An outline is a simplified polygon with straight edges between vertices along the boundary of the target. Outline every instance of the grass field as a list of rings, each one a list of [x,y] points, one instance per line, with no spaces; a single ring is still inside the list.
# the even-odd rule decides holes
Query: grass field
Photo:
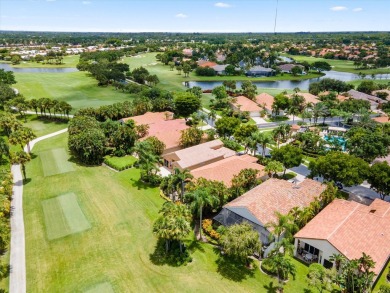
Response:
[[[64,129],[68,126],[68,122],[65,120],[54,120],[42,118],[35,115],[27,115],[27,121],[25,124],[24,119],[19,118],[20,121],[27,127],[31,128],[36,135],[38,137]]]
[[[354,61],[344,60],[339,60],[319,58],[309,56],[293,55],[289,55],[287,54],[283,56],[285,56],[293,59],[299,62],[307,61],[308,63],[312,63],[318,61],[323,61],[328,63],[332,66],[332,70],[338,71],[345,72],[355,73],[356,74],[360,72],[364,73],[368,75],[373,74],[383,74],[390,73],[390,68],[368,69],[356,69],[354,65]]]
[[[76,67],[77,64],[79,60],[79,55],[71,55],[67,56],[64,56],[63,63],[58,65],[54,64],[43,64],[41,61],[40,63],[29,61],[22,61],[20,64],[16,65],[12,65],[12,67],[19,68],[65,68]]]
[[[84,72],[73,72],[69,73],[41,73],[37,74],[31,73],[15,73],[17,83],[14,87],[18,89],[27,99],[38,99],[43,97],[66,101],[71,104],[73,108],[78,109],[84,107],[97,107],[103,105],[107,105],[132,99],[131,95],[117,91],[112,87],[98,87],[97,82],[94,78],[90,77]]]
[[[38,153],[38,155],[41,161],[43,173],[45,177],[69,172],[74,171],[73,165],[69,161],[69,156],[65,148],[58,148],[56,149],[52,149]]]
[[[73,193],[68,193],[63,195],[42,201],[42,205],[45,221],[45,226],[48,240],[51,240],[61,238],[71,234],[77,233],[90,229],[91,225],[85,217],[78,204],[76,195]]]
[[[104,167],[84,167],[71,163],[75,171],[44,177],[39,154],[51,150],[65,148],[67,141],[67,134],[63,134],[35,144],[34,153],[38,154],[27,166],[27,182],[24,188],[24,209],[26,242],[27,292],[111,292],[155,292],[274,292],[278,281],[261,273],[257,268],[251,271],[243,267],[238,267],[228,260],[219,257],[219,252],[210,245],[192,241],[193,235],[185,242],[194,260],[185,267],[175,267],[164,263],[154,254],[157,241],[152,232],[152,225],[163,203],[157,188],[150,188],[138,182],[140,174],[138,169],[132,168],[122,172],[114,172]],[[45,216],[42,210],[42,202],[72,192],[78,200],[70,200],[79,206],[91,226],[89,230],[49,241],[46,235]],[[298,271],[297,277],[286,284],[285,292],[303,292],[307,287],[305,279],[308,267],[293,259]]]

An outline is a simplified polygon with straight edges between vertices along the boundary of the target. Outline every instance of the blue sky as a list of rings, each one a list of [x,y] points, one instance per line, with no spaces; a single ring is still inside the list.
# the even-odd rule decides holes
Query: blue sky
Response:
[[[21,30],[115,32],[144,32],[148,31],[169,32],[273,32],[276,0],[242,0],[236,1],[180,0],[45,0],[0,0],[0,30]],[[390,0],[279,0],[276,32],[319,31],[390,31]]]

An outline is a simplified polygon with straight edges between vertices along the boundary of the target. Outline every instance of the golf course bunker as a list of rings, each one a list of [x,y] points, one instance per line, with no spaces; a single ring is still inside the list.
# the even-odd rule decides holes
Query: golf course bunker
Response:
[[[67,152],[64,148],[53,149],[38,153],[41,161],[43,172],[45,177],[69,172],[74,171],[73,165],[68,160],[69,156]]]
[[[106,282],[105,283],[101,283],[91,288],[90,288],[86,291],[83,292],[85,293],[114,293],[114,291],[110,283]]]
[[[57,197],[42,201],[42,205],[44,214],[45,225],[48,239],[52,240],[64,237],[72,234],[81,232],[91,228],[91,226],[81,209],[77,201],[77,196],[73,193],[68,193]]]

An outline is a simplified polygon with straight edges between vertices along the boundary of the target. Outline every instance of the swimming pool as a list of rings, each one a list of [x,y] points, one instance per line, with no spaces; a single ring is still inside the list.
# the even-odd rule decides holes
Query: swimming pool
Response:
[[[346,141],[343,137],[337,136],[326,136],[328,135],[324,136],[324,140],[328,142],[332,145],[337,148],[337,147],[341,147],[342,151],[345,151],[346,149]],[[329,147],[328,149],[330,149]]]

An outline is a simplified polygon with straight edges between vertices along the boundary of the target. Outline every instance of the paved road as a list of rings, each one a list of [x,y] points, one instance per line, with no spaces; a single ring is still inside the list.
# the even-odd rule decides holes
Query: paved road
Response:
[[[26,293],[26,270],[25,247],[24,219],[23,216],[23,180],[21,170],[19,164],[14,164],[11,168],[14,183],[13,190],[13,196],[11,204],[12,215],[11,219],[10,264],[11,268],[9,286],[9,293]],[[30,146],[31,150],[37,142],[66,132],[69,129],[65,129],[37,138],[30,142]],[[27,146],[23,150],[27,152]]]

